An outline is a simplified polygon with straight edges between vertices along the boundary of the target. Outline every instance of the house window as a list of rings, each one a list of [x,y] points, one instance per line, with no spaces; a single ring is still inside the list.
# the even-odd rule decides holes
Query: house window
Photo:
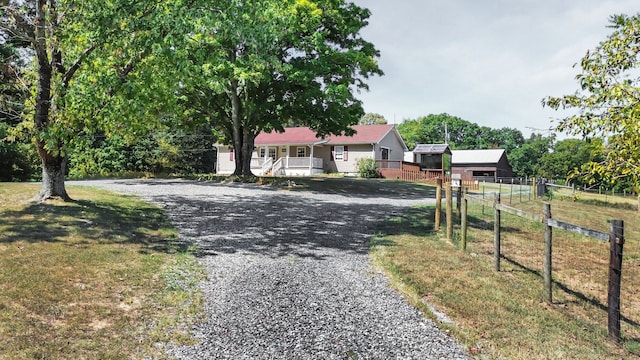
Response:
[[[307,151],[306,153],[307,148],[305,147],[297,147],[297,157],[307,157]]]
[[[276,158],[276,148],[269,148],[269,157],[270,157],[275,160]]]
[[[266,153],[266,149],[265,148],[261,148],[260,151],[259,157],[262,158],[264,158]]]
[[[335,146],[334,149],[334,158],[336,161],[340,160],[344,160],[344,146]]]
[[[389,152],[390,152],[389,148],[386,148],[382,147],[381,150],[381,159],[384,160],[389,160]]]

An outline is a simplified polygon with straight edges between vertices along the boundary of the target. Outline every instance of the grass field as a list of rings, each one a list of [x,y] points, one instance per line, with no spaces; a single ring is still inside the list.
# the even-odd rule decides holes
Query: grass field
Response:
[[[170,341],[186,343],[193,341],[185,331],[202,308],[202,299],[195,286],[204,277],[193,256],[177,242],[177,235],[160,209],[135,198],[77,186],[68,189],[75,202],[67,203],[52,201],[37,205],[27,201],[37,193],[37,185],[0,183],[0,359],[135,358],[163,358],[161,344]],[[626,220],[621,305],[623,344],[619,346],[607,341],[606,304],[609,244],[554,230],[554,303],[545,303],[542,278],[543,240],[542,225],[504,214],[502,272],[493,270],[493,209],[469,202],[470,228],[467,252],[458,250],[459,228],[455,227],[453,244],[444,239],[443,232],[434,232],[434,207],[421,207],[379,224],[379,235],[372,240],[372,259],[382,267],[412,303],[440,322],[442,328],[467,346],[471,353],[481,359],[640,359],[640,214],[633,209],[634,199],[614,202],[590,194],[574,199],[561,193],[551,201],[553,217],[602,231],[608,231],[608,219],[618,218]],[[394,181],[321,178],[293,178],[285,190],[324,192],[353,196],[418,197],[434,197],[433,187]],[[534,200],[524,191],[499,186],[506,203],[530,212],[542,212],[542,200]],[[431,308],[446,314],[454,323],[436,318]],[[486,187],[486,196],[495,189]]]
[[[38,185],[0,183],[0,339],[0,359],[104,359],[163,358],[163,351],[156,345],[171,340],[179,343],[191,341],[185,330],[187,325],[201,309],[202,300],[196,286],[203,274],[193,256],[177,242],[177,234],[159,208],[129,196],[118,195],[95,189],[69,187],[68,191],[75,201],[67,203],[56,201],[33,203],[27,201],[37,193]]]
[[[554,229],[553,275],[554,302],[548,305],[544,299],[542,274],[543,250],[543,225],[509,215],[502,214],[502,272],[495,272],[493,258],[493,208],[469,202],[469,244],[466,252],[458,250],[459,228],[455,227],[453,244],[444,239],[444,233],[433,232],[434,207],[414,209],[411,213],[380,225],[380,234],[372,243],[373,258],[393,278],[396,285],[419,307],[426,308],[425,301],[448,315],[456,324],[442,324],[480,358],[503,359],[615,359],[640,358],[640,214],[630,206],[613,205],[589,195],[589,201],[572,201],[570,197],[556,196],[551,202],[553,217],[605,232],[609,232],[607,220],[616,218],[625,220],[625,240],[621,302],[623,344],[619,346],[607,341],[607,291],[609,244]],[[542,200],[531,200],[515,191],[516,196],[511,199],[512,206],[542,214]],[[503,198],[512,190],[502,188]]]

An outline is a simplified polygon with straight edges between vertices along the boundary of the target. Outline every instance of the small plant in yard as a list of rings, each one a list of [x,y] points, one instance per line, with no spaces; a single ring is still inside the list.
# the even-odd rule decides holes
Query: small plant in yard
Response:
[[[377,167],[376,161],[371,158],[359,158],[357,161],[357,173],[360,177],[367,178],[376,178],[380,176]]]

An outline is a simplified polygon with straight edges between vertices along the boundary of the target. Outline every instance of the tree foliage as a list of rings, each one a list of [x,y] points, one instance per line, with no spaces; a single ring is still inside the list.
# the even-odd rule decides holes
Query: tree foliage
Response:
[[[372,44],[362,39],[358,32],[368,23],[369,11],[342,0],[258,0],[250,1],[223,0],[212,3],[204,1],[202,7],[196,6],[191,14],[194,26],[185,42],[184,55],[191,67],[180,91],[181,99],[191,107],[190,116],[205,118],[223,133],[225,142],[234,147],[236,166],[235,175],[251,175],[250,162],[255,137],[262,131],[281,131],[288,122],[308,126],[321,135],[351,131],[348,127],[357,123],[363,113],[361,102],[353,96],[356,89],[368,89],[365,80],[371,75],[382,74],[375,59],[379,54]]]
[[[566,179],[579,186],[586,186],[593,185],[593,177],[591,182],[583,176],[585,172],[589,167],[589,163],[600,162],[602,157],[602,141],[599,139],[590,140],[572,139],[567,139],[556,142],[553,146],[553,151],[542,154],[538,163],[538,167],[537,175],[550,179]]]
[[[176,25],[183,5],[181,1],[146,1],[45,0],[39,1],[1,0],[0,5],[0,37],[15,39],[33,55],[32,69],[26,74],[33,84],[31,106],[25,109],[23,121],[18,130],[28,137],[33,137],[43,168],[43,183],[39,200],[57,196],[68,199],[64,184],[69,152],[78,136],[105,130],[107,134],[119,131],[134,135],[149,128],[162,106],[170,104],[175,87],[167,86],[176,77],[171,75],[172,63],[163,60],[170,59],[172,30],[185,28]]]
[[[20,56],[18,50],[14,44],[12,44],[13,38],[10,37],[6,39],[0,39],[0,121],[7,124],[14,125],[22,121],[20,116],[24,107],[24,100],[28,93],[28,89],[25,85],[20,83],[20,79],[24,65],[23,60]]]
[[[529,138],[519,147],[510,152],[506,153],[512,168],[514,175],[520,177],[535,176],[539,176],[540,166],[539,162],[542,157],[549,153],[553,146],[555,140],[555,136],[544,136],[540,134],[531,134]]]
[[[360,119],[358,123],[360,125],[364,125],[383,124],[387,124],[387,121],[383,115],[375,113],[365,113]]]
[[[452,149],[484,149],[501,148],[505,149],[508,153],[522,145],[525,142],[522,134],[518,129],[505,128],[497,130],[482,126],[445,113],[437,115],[433,114],[413,120],[406,120],[397,126],[398,130],[411,150],[419,143],[427,144],[448,143]]]
[[[558,97],[549,97],[543,100],[543,105],[556,109],[576,109],[576,114],[560,119],[556,130],[588,138],[601,138],[605,144],[602,161],[593,161],[585,168],[595,181],[602,180],[609,183],[614,183],[622,179],[637,185],[640,180],[640,79],[639,75],[640,61],[640,14],[634,16],[616,15],[610,18],[611,34],[595,48],[587,52],[580,62],[581,72],[577,77],[580,87],[575,94]]]
[[[33,170],[31,153],[29,144],[17,141],[11,135],[11,128],[20,122],[25,100],[28,94],[28,87],[20,82],[24,63],[14,42],[18,41],[13,37],[0,38],[0,181],[23,181],[31,177]]]
[[[155,175],[166,174],[178,174],[211,173],[215,168],[216,154],[214,146],[217,138],[208,124],[202,124],[194,127],[186,128],[175,118],[166,118],[161,122],[165,125],[153,132],[142,136],[138,136],[135,142],[130,142],[123,136],[119,134],[108,136],[104,134],[93,134],[76,139],[75,146],[71,152],[69,168],[70,177],[110,176],[128,173],[143,173]]]

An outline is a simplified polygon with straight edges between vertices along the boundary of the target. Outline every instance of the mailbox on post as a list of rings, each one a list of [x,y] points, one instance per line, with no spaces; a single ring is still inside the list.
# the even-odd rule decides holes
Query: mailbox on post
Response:
[[[460,188],[462,184],[461,174],[452,174],[451,177],[451,186],[454,188]]]

